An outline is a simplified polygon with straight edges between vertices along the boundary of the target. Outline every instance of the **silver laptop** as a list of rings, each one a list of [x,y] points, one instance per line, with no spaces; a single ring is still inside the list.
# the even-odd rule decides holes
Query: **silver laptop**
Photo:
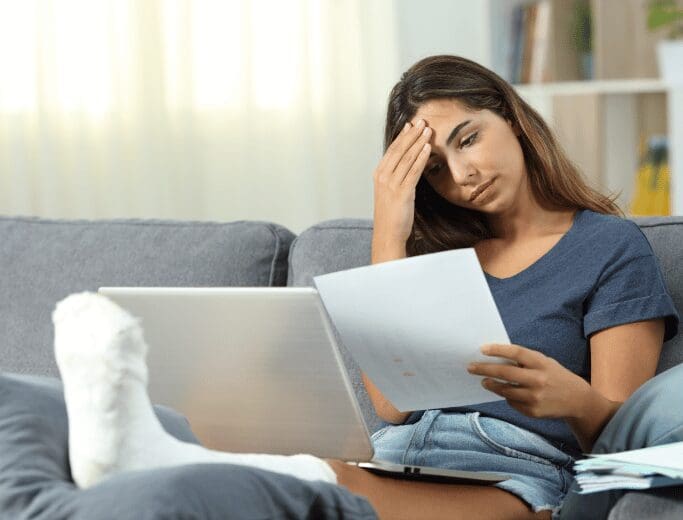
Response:
[[[158,288],[102,287],[98,290],[141,320],[148,346],[149,392],[152,402],[174,408],[187,417],[195,434],[204,446],[220,451],[284,454],[308,453],[324,458],[341,459],[373,471],[398,477],[453,482],[492,484],[506,479],[498,474],[392,464],[374,459],[371,439],[340,354],[329,318],[316,288],[255,287],[203,288]]]

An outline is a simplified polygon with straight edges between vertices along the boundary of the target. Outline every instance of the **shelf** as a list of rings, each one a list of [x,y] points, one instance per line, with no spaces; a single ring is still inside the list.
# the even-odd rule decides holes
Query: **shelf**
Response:
[[[589,80],[545,83],[529,84],[519,84],[513,85],[519,94],[523,96],[532,96],[545,95],[549,96],[566,95],[616,94],[661,93],[665,93],[670,86],[659,79],[626,79],[624,80]]]

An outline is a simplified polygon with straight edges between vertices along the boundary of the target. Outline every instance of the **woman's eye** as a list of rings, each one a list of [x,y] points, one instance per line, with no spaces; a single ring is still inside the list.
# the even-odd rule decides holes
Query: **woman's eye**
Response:
[[[441,164],[436,163],[429,167],[425,170],[424,174],[428,176],[434,175],[439,172],[441,168]]]
[[[471,134],[467,139],[461,142],[461,148],[464,147],[470,146],[476,139],[478,135],[478,132],[474,132],[476,133]]]

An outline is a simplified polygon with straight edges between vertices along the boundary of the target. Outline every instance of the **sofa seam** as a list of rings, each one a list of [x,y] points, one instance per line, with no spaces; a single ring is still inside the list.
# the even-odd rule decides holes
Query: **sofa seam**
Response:
[[[30,224],[46,225],[44,224],[75,226],[97,224],[101,223],[119,225],[182,227],[209,226],[233,226],[241,224],[261,224],[267,227],[273,226],[273,223],[256,220],[242,220],[227,222],[194,220],[190,221],[162,219],[78,219],[71,220],[67,219],[62,220],[58,219],[46,219],[26,217],[0,217],[0,223],[7,221],[24,222]]]
[[[297,241],[301,235],[297,235],[294,239],[291,244],[288,252],[287,263],[288,268],[287,273],[286,285],[290,287],[290,280],[293,276],[292,262],[292,258],[295,247]]]
[[[274,227],[275,226],[271,224],[266,226],[275,238],[275,251],[272,260],[271,259],[270,272],[268,286],[271,287],[273,286],[275,267],[276,262],[279,255],[280,243],[280,238]]]
[[[325,226],[315,225],[308,228],[308,229],[301,233],[302,234],[307,231],[312,230],[344,230],[348,229],[361,230],[372,230],[373,228],[372,226],[368,227],[351,226],[347,227],[339,226]]]
[[[640,224],[630,219],[629,220],[641,228],[649,228],[669,226],[676,226],[678,225],[683,226],[683,221],[679,222],[671,222],[649,223],[651,224],[646,223]]]

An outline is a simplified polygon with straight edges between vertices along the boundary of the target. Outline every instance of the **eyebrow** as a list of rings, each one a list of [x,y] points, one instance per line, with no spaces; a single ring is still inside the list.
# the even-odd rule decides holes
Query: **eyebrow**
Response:
[[[454,138],[455,138],[462,128],[463,128],[471,122],[471,120],[467,120],[457,125],[451,132],[446,140],[446,145],[447,147]]]
[[[453,128],[453,129],[446,140],[446,146],[449,146],[451,142],[458,134],[462,129],[470,123],[471,123],[471,120],[467,120],[463,122],[462,122]],[[436,154],[432,153],[430,157]]]

